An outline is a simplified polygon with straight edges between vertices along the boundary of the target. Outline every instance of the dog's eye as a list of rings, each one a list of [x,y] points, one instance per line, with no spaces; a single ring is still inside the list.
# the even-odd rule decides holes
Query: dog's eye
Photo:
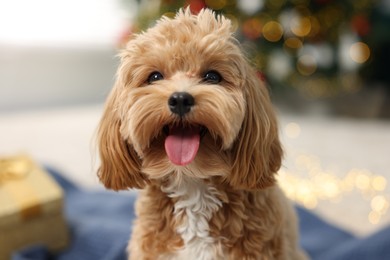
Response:
[[[156,81],[164,79],[163,75],[159,72],[155,71],[157,72],[152,72],[149,76],[147,80],[148,84],[150,84]]]
[[[203,81],[204,82],[211,84],[217,84],[221,82],[222,80],[222,76],[216,71],[215,71],[211,70],[213,71],[209,71],[204,74]]]

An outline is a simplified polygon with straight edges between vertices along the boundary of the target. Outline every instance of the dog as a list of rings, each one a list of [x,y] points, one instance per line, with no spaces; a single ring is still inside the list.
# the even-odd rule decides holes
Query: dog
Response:
[[[234,38],[230,20],[205,8],[196,15],[187,8],[178,12],[174,18],[162,17],[155,25],[144,32],[133,36],[120,56],[121,61],[117,73],[116,82],[107,100],[97,134],[100,159],[98,174],[101,182],[109,189],[122,190],[133,188],[140,189],[136,207],[136,216],[128,249],[130,259],[306,259],[305,255],[298,245],[297,219],[293,208],[276,184],[275,175],[280,167],[283,153],[278,135],[277,122],[267,89],[241,51],[238,41]]]

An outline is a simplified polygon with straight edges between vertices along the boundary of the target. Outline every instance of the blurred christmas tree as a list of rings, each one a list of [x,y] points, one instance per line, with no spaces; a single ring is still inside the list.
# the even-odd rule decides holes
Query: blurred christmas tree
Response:
[[[189,6],[194,14],[207,7],[225,15],[231,20],[236,30],[236,35],[254,64],[272,87],[274,93],[296,92],[305,97],[318,100],[357,92],[375,80],[383,85],[390,94],[390,73],[384,63],[389,61],[390,24],[389,17],[382,7],[389,1],[361,0],[207,0],[188,0],[184,1],[162,0],[140,0],[138,18],[135,27],[135,31],[149,27],[161,15],[172,17],[179,8]]]

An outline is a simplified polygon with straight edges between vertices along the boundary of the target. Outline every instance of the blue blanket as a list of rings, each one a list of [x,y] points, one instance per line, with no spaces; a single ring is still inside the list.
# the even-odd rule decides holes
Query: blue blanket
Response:
[[[70,246],[65,250],[55,255],[50,254],[44,246],[37,245],[14,253],[12,260],[47,260],[51,259],[66,260],[115,260],[126,259],[125,249],[131,232],[131,224],[134,217],[133,206],[135,198],[135,193],[118,193],[106,191],[100,191],[88,192],[80,189],[53,170],[48,169],[65,191],[65,210],[72,237]],[[300,220],[301,244],[312,259],[317,260],[375,260],[390,259],[390,227],[368,237],[358,238],[349,233],[331,225],[322,220],[317,216],[302,208],[296,207]]]

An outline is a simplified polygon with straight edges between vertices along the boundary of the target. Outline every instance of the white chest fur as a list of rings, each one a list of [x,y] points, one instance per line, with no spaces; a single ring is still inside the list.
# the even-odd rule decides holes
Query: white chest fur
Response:
[[[184,243],[184,248],[175,255],[168,258],[172,259],[188,259],[207,260],[215,259],[216,248],[215,241],[209,234],[209,221],[217,210],[222,206],[222,202],[218,198],[218,191],[213,187],[206,184],[202,181],[188,177],[184,177],[179,183],[176,182],[161,189],[172,198],[176,198],[174,214],[176,218],[180,220],[180,224],[177,229],[177,233],[181,235]]]

